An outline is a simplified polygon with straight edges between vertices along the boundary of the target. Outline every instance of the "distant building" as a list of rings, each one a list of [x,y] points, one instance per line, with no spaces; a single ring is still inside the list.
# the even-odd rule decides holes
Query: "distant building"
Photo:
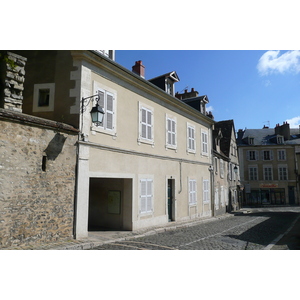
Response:
[[[213,151],[214,167],[213,171],[214,175],[214,205],[215,215],[217,215],[225,212],[229,212],[237,210],[241,207],[241,195],[240,172],[238,153],[235,133],[234,122],[233,120],[223,120],[215,123],[213,134]]]
[[[291,129],[289,123],[285,122],[281,125],[277,124],[275,128],[264,127],[263,129],[238,129],[237,138],[241,170],[241,181],[245,188],[245,192],[244,205],[299,205],[299,174],[300,134],[299,129]]]

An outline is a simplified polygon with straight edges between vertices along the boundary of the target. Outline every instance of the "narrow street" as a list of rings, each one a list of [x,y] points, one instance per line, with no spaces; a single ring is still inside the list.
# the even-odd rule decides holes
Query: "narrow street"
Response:
[[[213,219],[207,222],[190,227],[171,230],[143,237],[116,242],[102,245],[93,250],[263,250],[280,249],[280,240],[300,216],[300,207],[275,207],[273,208],[261,208],[244,210],[244,213],[239,213],[233,216],[217,219]],[[300,241],[294,239],[293,243],[289,243],[290,250],[299,249]]]

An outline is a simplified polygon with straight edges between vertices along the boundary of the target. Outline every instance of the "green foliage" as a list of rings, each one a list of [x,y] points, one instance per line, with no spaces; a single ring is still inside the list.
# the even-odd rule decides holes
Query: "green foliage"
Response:
[[[16,63],[13,60],[9,59],[7,54],[1,53],[0,54],[0,62],[3,61],[6,63],[13,69],[16,67]]]

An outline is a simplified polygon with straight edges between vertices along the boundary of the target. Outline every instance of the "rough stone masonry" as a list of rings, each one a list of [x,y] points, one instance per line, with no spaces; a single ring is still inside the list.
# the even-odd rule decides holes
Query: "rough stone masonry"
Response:
[[[78,131],[72,127],[64,124],[31,116],[0,108],[0,248],[50,242],[73,237],[74,192],[75,188],[76,151],[76,144]]]
[[[0,63],[0,75],[1,80],[0,84],[1,88],[0,95],[0,108],[10,109],[15,111],[22,112],[22,105],[23,95],[25,76],[25,67],[27,59],[26,58],[11,52],[6,51],[1,53],[2,60]],[[5,56],[6,62],[4,59]]]

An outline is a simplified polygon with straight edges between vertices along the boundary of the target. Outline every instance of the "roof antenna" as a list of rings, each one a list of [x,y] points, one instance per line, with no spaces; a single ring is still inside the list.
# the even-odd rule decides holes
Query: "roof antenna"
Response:
[[[188,86],[187,86],[181,91],[179,92],[181,93],[186,90],[188,90]]]

